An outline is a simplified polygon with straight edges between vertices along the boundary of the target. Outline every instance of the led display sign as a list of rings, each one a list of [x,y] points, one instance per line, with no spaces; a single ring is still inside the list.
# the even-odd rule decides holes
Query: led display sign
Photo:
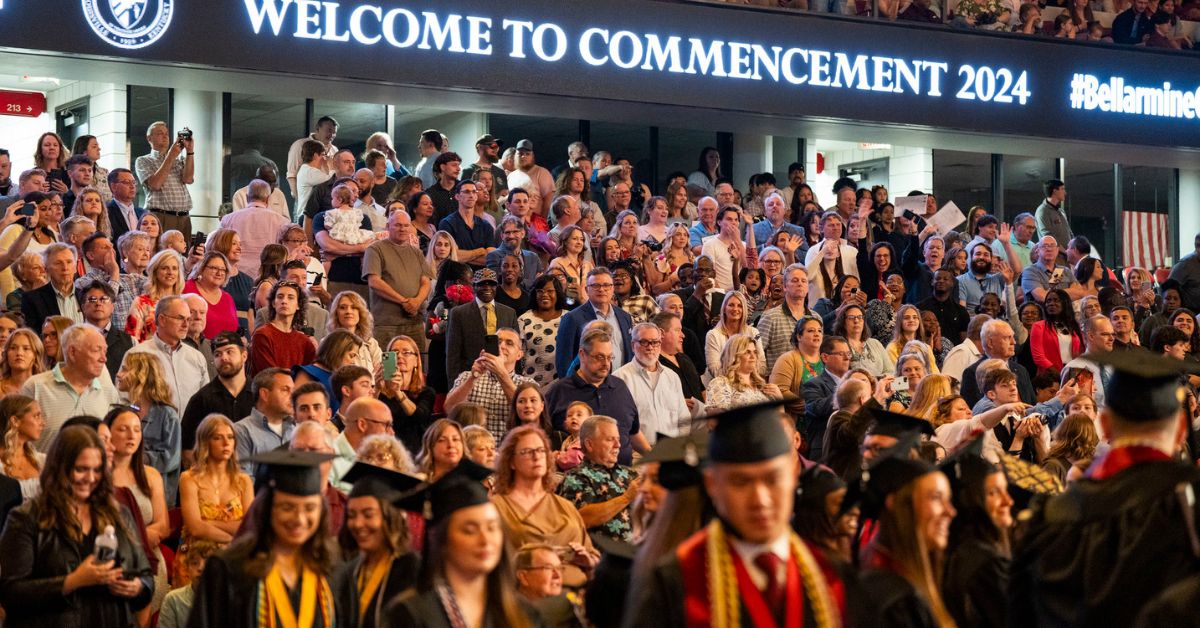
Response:
[[[556,0],[522,0],[504,3],[482,0],[222,0],[218,2],[179,2],[175,0],[42,0],[6,4],[0,26],[0,53],[31,50],[65,57],[132,58],[141,63],[184,65],[478,92],[699,108],[719,112],[1009,135],[1159,146],[1198,147],[1200,56],[951,29],[695,3],[648,0],[609,0],[599,3],[566,3]],[[46,49],[44,16],[55,15],[54,49]],[[254,93],[251,86],[229,90]]]

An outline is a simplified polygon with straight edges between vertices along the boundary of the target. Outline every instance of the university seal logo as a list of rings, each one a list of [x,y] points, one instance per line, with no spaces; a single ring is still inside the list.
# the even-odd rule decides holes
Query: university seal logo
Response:
[[[163,35],[171,22],[175,0],[81,0],[84,16],[92,30],[100,37],[113,46],[126,49],[138,49],[151,45]]]

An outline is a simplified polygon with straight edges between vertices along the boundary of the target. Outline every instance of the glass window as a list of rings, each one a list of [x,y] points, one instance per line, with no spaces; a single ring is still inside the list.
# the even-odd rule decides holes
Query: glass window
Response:
[[[933,154],[933,184],[934,194],[940,206],[951,200],[966,214],[971,207],[978,205],[991,209],[992,199],[991,164],[991,154],[934,149]],[[891,195],[896,196],[907,194],[908,190],[893,190]]]
[[[685,177],[696,169],[700,152],[706,147],[717,147],[717,137],[714,131],[659,128],[658,181],[648,182],[654,194],[665,194],[668,174],[676,171],[684,173]]]
[[[1064,167],[1067,196],[1066,204],[1072,232],[1088,238],[1097,254],[1105,260],[1110,262],[1116,259],[1116,230],[1112,228],[1114,217],[1114,165],[1109,163],[1068,160]]]
[[[1033,212],[1044,199],[1044,181],[1057,177],[1057,160],[1053,158],[1033,157],[1006,155],[1003,161],[1003,170],[1005,217],[1011,217],[1023,212]]]
[[[227,158],[229,170],[229,186],[225,194],[226,198],[249,183],[256,175],[260,166],[269,165],[275,168],[279,187],[287,198],[290,207],[293,203],[290,187],[286,182],[288,151],[295,140],[306,136],[310,133],[305,118],[305,100],[301,98],[286,99],[242,94],[231,94],[230,141],[232,154]]]
[[[536,162],[551,171],[567,162],[567,145],[579,139],[579,121],[575,119],[493,114],[488,117],[488,129],[491,134],[505,142],[501,150],[514,146],[522,139],[528,139],[533,143]],[[473,153],[468,161],[475,161],[476,157]]]
[[[1122,165],[1120,169],[1121,175],[1121,201],[1118,207],[1122,211],[1132,211],[1165,214],[1169,214],[1178,210],[1177,186],[1178,174],[1175,169],[1142,166],[1126,166]],[[1179,236],[1168,226],[1168,252],[1178,250]],[[1191,235],[1183,235],[1185,239],[1190,242]],[[1192,245],[1188,244],[1183,248],[1190,249]],[[1123,234],[1127,239],[1131,234]]]
[[[165,88],[150,87],[131,85],[128,89],[129,108],[128,113],[128,138],[130,149],[130,164],[134,163],[137,157],[147,155],[151,149],[146,137],[146,132],[150,125],[157,121],[170,122],[170,90]],[[136,206],[144,206],[145,198],[145,188],[139,184]]]
[[[360,161],[367,138],[373,133],[387,130],[386,109],[385,105],[317,100],[313,104],[313,118],[311,126],[315,127],[316,120],[324,116],[330,116],[338,122],[338,130],[334,144],[340,149],[351,149]]]

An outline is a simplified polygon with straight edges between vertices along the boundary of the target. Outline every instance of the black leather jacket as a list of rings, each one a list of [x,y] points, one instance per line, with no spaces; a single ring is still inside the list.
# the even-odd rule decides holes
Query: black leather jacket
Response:
[[[63,589],[65,579],[92,551],[97,530],[79,543],[58,532],[38,529],[33,501],[11,512],[0,539],[0,601],[7,614],[4,625],[9,628],[32,626],[61,628],[132,627],[137,625],[135,613],[148,604],[153,596],[154,584],[148,561],[141,546],[118,530],[119,555],[125,572],[137,574],[144,586],[136,597],[128,599],[112,595],[105,586],[85,587],[64,596]],[[133,518],[124,507],[119,507],[126,530],[135,530]]]

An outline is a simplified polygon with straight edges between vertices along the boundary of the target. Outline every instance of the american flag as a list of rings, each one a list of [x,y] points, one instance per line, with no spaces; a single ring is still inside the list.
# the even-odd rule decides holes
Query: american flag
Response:
[[[1166,265],[1166,257],[1170,255],[1168,239],[1168,215],[1148,212],[1124,211],[1122,215],[1123,227],[1123,261],[1125,266],[1136,266],[1151,270]]]

